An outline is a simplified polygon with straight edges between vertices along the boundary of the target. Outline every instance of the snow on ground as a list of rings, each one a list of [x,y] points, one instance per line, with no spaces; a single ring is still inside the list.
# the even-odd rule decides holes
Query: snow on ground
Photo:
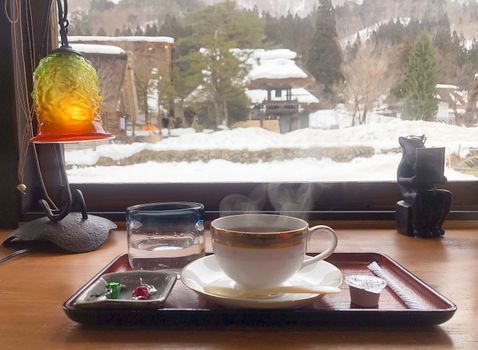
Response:
[[[309,128],[297,130],[284,135],[259,128],[239,128],[208,133],[187,133],[164,139],[156,143],[111,144],[97,146],[95,150],[85,150],[67,151],[66,156],[66,164],[92,165],[101,157],[107,157],[117,160],[129,157],[135,153],[144,150],[160,151],[165,150],[184,150],[197,149],[208,150],[215,149],[248,150],[252,151],[273,148],[300,148],[354,146],[360,145],[373,147],[377,153],[398,148],[398,137],[414,134],[415,135],[427,135],[426,147],[437,147],[446,146],[448,154],[460,151],[460,155],[466,155],[467,150],[471,147],[478,147],[478,128],[468,128],[438,123],[419,121],[402,121],[395,119],[387,123],[380,123],[340,129],[326,130]]]
[[[166,137],[171,136],[178,136],[188,134],[193,134],[197,132],[192,128],[188,128],[170,129],[168,132],[168,129],[164,128],[161,131],[162,136]],[[147,130],[140,130],[136,129],[135,132],[135,136],[143,137],[147,137],[155,135],[157,135],[157,133]],[[203,129],[203,133],[212,132],[212,130]],[[128,129],[128,136],[132,136],[132,132]]]
[[[191,129],[181,129],[171,130],[172,136],[155,143],[138,142],[130,144],[112,144],[100,145],[93,149],[66,151],[66,163],[75,167],[67,172],[71,182],[179,182],[280,181],[359,181],[363,180],[394,181],[396,171],[400,158],[398,138],[401,136],[425,134],[427,138],[426,147],[446,147],[447,156],[453,153],[465,156],[470,148],[478,148],[478,128],[468,128],[440,123],[420,121],[404,121],[371,113],[368,120],[369,124],[352,127],[343,127],[350,124],[350,117],[346,125],[344,112],[330,110],[317,112],[322,119],[338,120],[337,125],[341,129],[320,129],[310,128],[297,130],[284,135],[259,128],[239,128],[198,134]],[[123,159],[143,150],[161,151],[166,150],[198,150],[225,149],[250,151],[277,148],[297,148],[359,146],[373,147],[376,154],[370,158],[357,158],[349,163],[337,163],[329,159],[297,159],[250,164],[233,163],[225,160],[214,160],[207,162],[148,163],[117,167],[98,167],[94,165],[100,157],[108,157],[114,160]],[[475,178],[447,169],[448,180],[466,180]]]
[[[252,164],[235,163],[224,160],[214,160],[207,162],[181,162],[165,163],[149,162],[128,166],[94,167],[72,169],[67,171],[70,182],[75,183],[178,183],[197,182],[201,183],[220,182],[314,182],[359,181],[396,181],[396,169],[401,157],[401,154],[384,154],[366,158],[357,158],[349,163],[338,163],[328,159],[319,160],[310,158]],[[475,180],[473,176],[465,175],[446,168],[445,174],[449,180]]]

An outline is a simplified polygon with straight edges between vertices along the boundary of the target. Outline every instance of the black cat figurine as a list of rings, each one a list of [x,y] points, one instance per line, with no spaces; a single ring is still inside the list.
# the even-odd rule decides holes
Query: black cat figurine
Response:
[[[444,183],[448,180],[444,175],[444,148],[425,148],[426,135],[418,136],[399,137],[399,142],[402,148],[402,157],[397,172],[397,179],[403,199],[396,204],[396,216],[397,230],[401,233],[411,236],[428,237],[439,237],[444,234],[443,223],[450,210],[452,202],[452,195],[449,191],[435,188],[435,184]]]

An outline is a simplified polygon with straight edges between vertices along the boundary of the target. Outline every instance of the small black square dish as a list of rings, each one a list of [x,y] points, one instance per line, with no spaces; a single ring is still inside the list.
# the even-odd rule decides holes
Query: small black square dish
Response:
[[[162,308],[177,279],[177,274],[174,272],[140,270],[142,271],[133,271],[109,273],[104,275],[78,296],[73,306],[77,308],[106,308],[149,309],[157,309]],[[140,285],[148,286],[151,291],[149,298],[143,300],[133,298],[133,291]],[[108,290],[107,285],[113,282],[120,283],[120,288],[117,298],[111,299],[106,296]]]

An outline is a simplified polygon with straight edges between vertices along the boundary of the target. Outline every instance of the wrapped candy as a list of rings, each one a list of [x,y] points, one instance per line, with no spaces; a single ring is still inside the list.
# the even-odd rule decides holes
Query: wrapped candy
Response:
[[[105,294],[106,298],[111,299],[118,299],[120,295],[120,291],[122,286],[120,283],[116,282],[109,282],[105,287]]]
[[[140,285],[133,290],[132,294],[132,298],[135,300],[146,300],[150,298],[151,294],[157,292],[156,288],[153,286],[143,283],[142,279],[140,279]]]

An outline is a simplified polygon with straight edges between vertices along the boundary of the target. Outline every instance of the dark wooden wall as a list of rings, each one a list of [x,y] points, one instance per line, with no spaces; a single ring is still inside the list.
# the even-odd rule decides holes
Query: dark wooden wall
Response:
[[[23,196],[15,189],[18,184],[19,138],[19,126],[23,125],[25,119],[21,114],[16,101],[14,75],[12,32],[12,25],[4,13],[4,6],[1,6],[0,17],[0,75],[1,79],[0,90],[0,116],[1,120],[0,135],[0,165],[1,169],[0,182],[0,226],[9,228],[16,227],[21,217],[21,213],[29,209],[34,198],[38,198],[39,186],[35,171],[32,154],[30,153],[25,170],[25,182],[29,187],[28,196]],[[44,56],[51,46],[49,38],[50,14],[50,5],[52,0],[38,0],[34,1],[22,0],[22,30],[24,38],[24,48],[25,52],[31,51],[32,44],[26,39],[29,33],[34,40],[35,57],[40,58]],[[33,14],[33,23],[28,27],[26,19],[31,17],[29,13]],[[31,72],[30,60],[26,59],[26,71]],[[31,76],[27,75],[28,90],[31,91]],[[15,2],[8,2],[9,7]],[[35,66],[38,62],[32,62]]]

